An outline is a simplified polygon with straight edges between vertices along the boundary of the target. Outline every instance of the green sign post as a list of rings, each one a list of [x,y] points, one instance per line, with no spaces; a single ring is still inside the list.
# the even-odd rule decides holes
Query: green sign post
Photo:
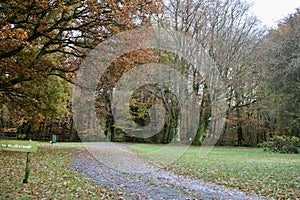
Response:
[[[37,152],[37,142],[31,141],[10,140],[0,140],[0,150],[7,151],[8,151],[27,152],[26,166],[25,171],[25,179],[24,177],[23,183],[28,183],[28,181],[30,170],[30,165],[29,167],[30,159],[29,154],[35,152]]]

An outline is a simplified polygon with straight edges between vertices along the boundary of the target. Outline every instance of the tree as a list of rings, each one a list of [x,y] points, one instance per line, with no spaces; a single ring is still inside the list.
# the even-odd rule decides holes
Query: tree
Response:
[[[0,67],[0,91],[1,103],[13,109],[17,106],[20,108],[25,105],[29,107],[18,111],[25,117],[28,113],[37,114],[36,118],[39,119],[42,112],[45,118],[49,115],[45,112],[45,106],[48,113],[51,109],[55,117],[60,111],[60,104],[65,104],[64,100],[65,90],[60,86],[64,85],[65,89],[69,89],[69,85],[63,81],[54,77],[58,77],[72,83],[76,72],[81,62],[86,56],[88,52],[100,43],[113,35],[139,26],[148,22],[152,13],[157,12],[159,1],[141,1],[143,0],[126,1],[104,0],[106,1],[90,0],[30,0],[26,1],[16,0],[0,2]],[[61,90],[61,94],[52,95],[52,91],[56,89]],[[46,87],[41,89],[40,85]]]
[[[257,101],[255,90],[258,84],[256,77],[257,70],[256,66],[257,52],[257,48],[260,41],[259,38],[263,31],[258,28],[259,22],[256,17],[251,15],[249,12],[250,5],[246,3],[236,0],[222,0],[210,1],[204,0],[198,1],[190,0],[186,1],[178,0],[165,1],[165,11],[162,17],[159,21],[163,27],[171,27],[177,31],[180,31],[194,38],[199,44],[203,50],[214,61],[225,84],[226,101],[228,106],[226,114],[227,121],[231,120],[236,129],[235,133],[239,144],[243,144],[242,115],[242,108]],[[200,104],[202,105],[200,109],[199,130],[196,138],[203,138],[209,126],[211,99],[207,83],[206,77],[201,77],[200,74],[195,73],[195,66],[186,65],[187,69],[185,71],[188,76],[193,77],[191,82],[194,86],[195,92],[199,97]],[[228,130],[224,129],[224,132]]]
[[[123,55],[110,64],[104,74],[100,77],[98,85],[97,90],[98,95],[96,101],[97,117],[102,127],[105,131],[105,136],[110,136],[110,140],[114,142],[115,132],[116,132],[115,121],[113,115],[112,105],[113,91],[120,78],[129,70],[140,65],[150,62],[157,62],[157,57],[154,53],[154,49],[142,49],[127,53]],[[118,129],[120,132],[120,127]]]
[[[269,122],[274,128],[270,130],[273,134],[285,134],[293,136],[300,136],[300,100],[299,96],[300,90],[300,34],[299,28],[300,24],[300,9],[297,9],[297,11],[280,22],[277,28],[270,31],[265,38],[265,61],[266,71],[265,76],[268,95],[268,100],[271,104],[267,109],[269,110],[266,116],[270,119]]]
[[[155,2],[131,1],[97,1],[93,0],[77,1],[60,1],[56,0],[52,1],[37,1],[33,0],[27,1],[14,0],[14,1],[1,2],[0,7],[1,13],[0,29],[1,49],[0,53],[1,73],[1,78],[0,91],[4,92],[9,91],[14,91],[17,84],[26,81],[32,80],[39,75],[45,76],[54,75],[65,78],[70,81],[69,73],[74,72],[78,67],[79,58],[84,58],[89,50],[94,47],[100,42],[116,33],[136,27],[140,24],[145,22],[150,15],[156,8]]]

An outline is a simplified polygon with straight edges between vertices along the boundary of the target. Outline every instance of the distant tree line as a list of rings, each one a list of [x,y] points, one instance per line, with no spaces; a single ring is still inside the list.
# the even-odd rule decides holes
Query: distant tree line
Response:
[[[26,132],[24,139],[28,139],[28,133],[32,139],[49,140],[54,132],[60,139],[66,141],[76,141],[80,139],[73,122],[72,115],[71,89],[79,66],[90,50],[94,48],[100,43],[121,32],[144,26],[155,26],[183,33],[194,39],[209,56],[215,64],[225,85],[224,89],[226,102],[225,123],[217,145],[254,146],[278,135],[300,137],[300,38],[300,9],[296,9],[294,13],[281,20],[276,28],[267,29],[261,25],[258,19],[250,13],[248,4],[237,0],[221,0],[211,1],[207,0],[129,1],[96,1],[92,0],[76,1],[37,1],[33,0],[25,1],[14,0],[0,3],[1,16],[0,23],[0,67],[0,125],[1,137],[23,137],[25,131],[19,128],[30,124],[32,131]],[[102,141],[106,139],[113,141],[168,143],[175,139],[179,142],[200,145],[210,132],[212,102],[207,79],[198,73],[193,65],[174,52],[149,48],[126,53],[113,62],[99,79],[96,100],[96,111],[99,124],[91,124],[90,115],[85,112],[80,128],[86,131],[80,135],[84,140],[95,141]],[[176,97],[169,89],[153,84],[147,84],[135,91],[128,103],[132,123],[142,126],[148,125],[158,112],[150,114],[150,110],[153,105],[161,104],[166,113],[163,128],[156,134],[147,138],[141,138],[126,134],[125,130],[115,122],[112,107],[113,92],[120,78],[131,69],[150,62],[171,66],[185,76],[192,87],[192,94],[196,96],[194,103],[199,105],[199,117],[196,121],[198,128],[196,133],[179,133],[178,128],[180,121],[180,106]],[[103,131],[103,136],[89,131],[90,126],[99,126]],[[178,84],[173,84],[173,89],[179,90],[188,95],[187,91]]]

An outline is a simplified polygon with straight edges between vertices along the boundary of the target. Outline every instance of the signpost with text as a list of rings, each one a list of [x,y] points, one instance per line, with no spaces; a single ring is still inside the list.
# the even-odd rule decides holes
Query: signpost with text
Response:
[[[12,140],[0,140],[0,150],[7,151],[8,151],[27,152],[26,166],[25,171],[25,177],[23,181],[23,183],[28,183],[29,174],[30,170],[30,165],[29,167],[30,160],[29,153],[37,152],[37,142],[31,141]]]

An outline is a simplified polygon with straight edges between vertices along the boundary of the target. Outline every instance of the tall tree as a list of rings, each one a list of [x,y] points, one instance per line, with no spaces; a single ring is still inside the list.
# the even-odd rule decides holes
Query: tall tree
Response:
[[[61,87],[63,83],[66,90],[70,87],[60,79],[53,78],[53,76],[64,79],[69,82],[72,82],[76,71],[82,59],[86,57],[87,53],[101,42],[117,33],[137,27],[148,22],[152,14],[158,10],[158,1],[148,1],[136,0],[132,1],[126,0],[105,0],[101,1],[95,0],[29,0],[27,1],[15,0],[0,2],[0,83],[0,91],[1,103],[5,104],[12,108],[17,104],[32,105],[29,109],[36,109],[34,113],[43,113],[47,115],[43,110],[44,104],[47,104],[47,110],[58,111],[59,106],[50,108],[56,104],[60,104],[62,99],[54,99],[64,96],[64,92]],[[62,95],[51,95],[55,88],[62,91]],[[27,115],[24,110],[20,109],[24,115]],[[46,86],[42,90],[40,86]]]
[[[259,22],[255,16],[251,15],[249,11],[250,5],[244,2],[237,0],[220,0],[212,1],[204,0],[198,1],[190,0],[186,1],[178,0],[165,1],[166,7],[163,17],[159,20],[163,25],[173,27],[176,31],[180,31],[194,38],[199,44],[204,51],[215,63],[226,86],[225,90],[228,107],[226,115],[229,121],[230,115],[236,129],[237,141],[241,144],[243,140],[243,133],[241,127],[241,111],[240,107],[250,104],[256,101],[257,97],[255,96],[254,89],[257,85],[257,81],[254,77],[256,72],[256,49],[259,42],[259,37],[262,32],[258,28]],[[198,134],[204,134],[209,126],[210,110],[210,100],[206,77],[201,77],[200,74],[195,73],[195,66],[185,65],[190,68],[185,71],[193,78],[192,82],[201,102],[199,125],[200,128]],[[197,139],[201,137],[198,135]]]
[[[272,103],[268,107],[269,112],[267,112],[270,124],[272,124],[273,129],[271,129],[272,133],[300,136],[300,100],[299,96],[300,90],[300,15],[300,7],[296,12],[283,20],[279,23],[277,28],[270,31],[266,37],[264,45],[266,53],[265,56],[265,63],[266,69],[265,78],[267,81],[267,88],[269,93],[268,100]]]

